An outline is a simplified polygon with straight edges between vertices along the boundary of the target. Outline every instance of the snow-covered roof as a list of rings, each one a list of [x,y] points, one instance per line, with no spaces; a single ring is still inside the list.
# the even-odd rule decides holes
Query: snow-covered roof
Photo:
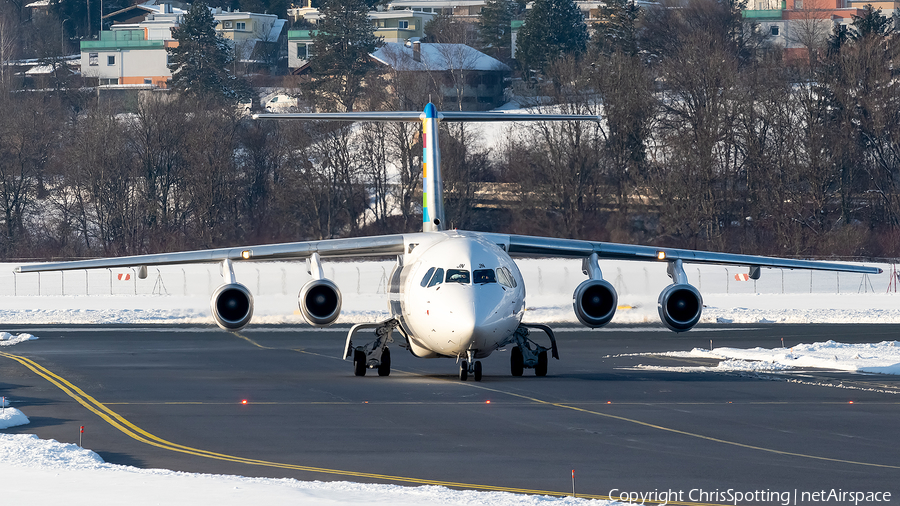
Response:
[[[510,71],[509,67],[500,61],[464,44],[425,43],[419,43],[420,59],[416,60],[414,54],[414,43],[409,46],[399,43],[386,43],[371,55],[375,59],[398,70],[405,71],[444,71],[454,69],[489,71]]]
[[[32,2],[24,6],[27,8],[45,8],[49,7],[49,0],[37,0],[39,1]]]

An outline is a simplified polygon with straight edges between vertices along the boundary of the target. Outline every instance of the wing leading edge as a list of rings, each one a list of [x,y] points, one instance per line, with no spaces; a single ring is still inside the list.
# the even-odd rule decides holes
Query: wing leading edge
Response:
[[[400,254],[404,251],[404,235],[398,234],[381,236],[260,245],[241,248],[222,248],[216,249],[107,258],[27,265],[16,267],[14,271],[20,273],[139,266],[221,262],[225,260],[283,260],[308,258],[315,253],[324,258],[386,256]]]
[[[656,247],[602,242],[597,242],[530,236],[508,235],[507,252],[514,256],[566,257],[577,258],[585,258],[595,253],[602,259],[654,261],[673,261],[680,260],[685,263],[699,263],[777,268],[819,270],[849,272],[867,274],[878,274],[882,272],[880,268],[857,265],[803,260],[786,259],[772,257]]]

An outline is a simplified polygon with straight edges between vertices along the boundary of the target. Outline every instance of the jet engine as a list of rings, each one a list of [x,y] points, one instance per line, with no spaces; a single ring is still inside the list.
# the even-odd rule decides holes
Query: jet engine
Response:
[[[211,311],[216,322],[223,330],[238,331],[247,325],[252,317],[253,309],[253,298],[250,292],[244,285],[237,283],[227,283],[218,287],[214,292],[211,298]]]
[[[617,309],[617,293],[610,283],[601,279],[590,279],[581,283],[576,289],[573,295],[573,302],[574,310],[578,319],[583,325],[594,328],[603,326],[611,321]]]
[[[308,323],[315,326],[326,326],[331,324],[339,317],[342,301],[341,293],[335,283],[328,279],[312,279],[301,288],[298,299],[300,311]]]
[[[661,320],[668,328],[676,332],[688,331],[696,325],[700,318],[703,306],[701,293],[693,286],[686,283],[678,283],[667,286],[661,293],[658,300],[658,309]]]

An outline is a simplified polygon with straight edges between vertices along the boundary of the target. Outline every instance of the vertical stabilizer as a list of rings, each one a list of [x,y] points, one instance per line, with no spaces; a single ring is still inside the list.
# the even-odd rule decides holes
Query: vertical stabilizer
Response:
[[[443,202],[443,188],[440,169],[439,136],[438,129],[439,116],[434,105],[430,102],[426,106],[422,117],[422,131],[423,153],[422,163],[423,191],[423,232],[427,232],[444,230],[445,224]]]

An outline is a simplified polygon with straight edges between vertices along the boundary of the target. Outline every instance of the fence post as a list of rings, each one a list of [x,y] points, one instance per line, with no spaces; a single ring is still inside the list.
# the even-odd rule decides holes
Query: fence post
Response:
[[[41,272],[38,272],[38,296],[41,296]]]
[[[702,278],[700,269],[698,266],[697,270],[698,274],[698,290],[702,292]]]
[[[113,276],[112,271],[109,267],[107,269],[109,273],[109,283],[110,295],[114,294],[113,293]]]
[[[726,294],[730,294],[730,274],[727,268],[725,268],[726,276]]]
[[[85,269],[85,295],[89,295],[89,273],[87,269]]]
[[[17,274],[18,273],[14,272],[14,296],[17,296]]]
[[[137,295],[137,273],[135,268],[131,268],[132,272],[134,295]]]
[[[62,296],[65,296],[64,274],[66,272],[64,271],[60,271],[61,277],[61,292]]]
[[[784,270],[782,267],[781,272],[781,293],[783,294],[785,293],[784,276]]]
[[[187,296],[187,287],[186,272],[184,268],[182,268],[183,278],[183,295]]]

